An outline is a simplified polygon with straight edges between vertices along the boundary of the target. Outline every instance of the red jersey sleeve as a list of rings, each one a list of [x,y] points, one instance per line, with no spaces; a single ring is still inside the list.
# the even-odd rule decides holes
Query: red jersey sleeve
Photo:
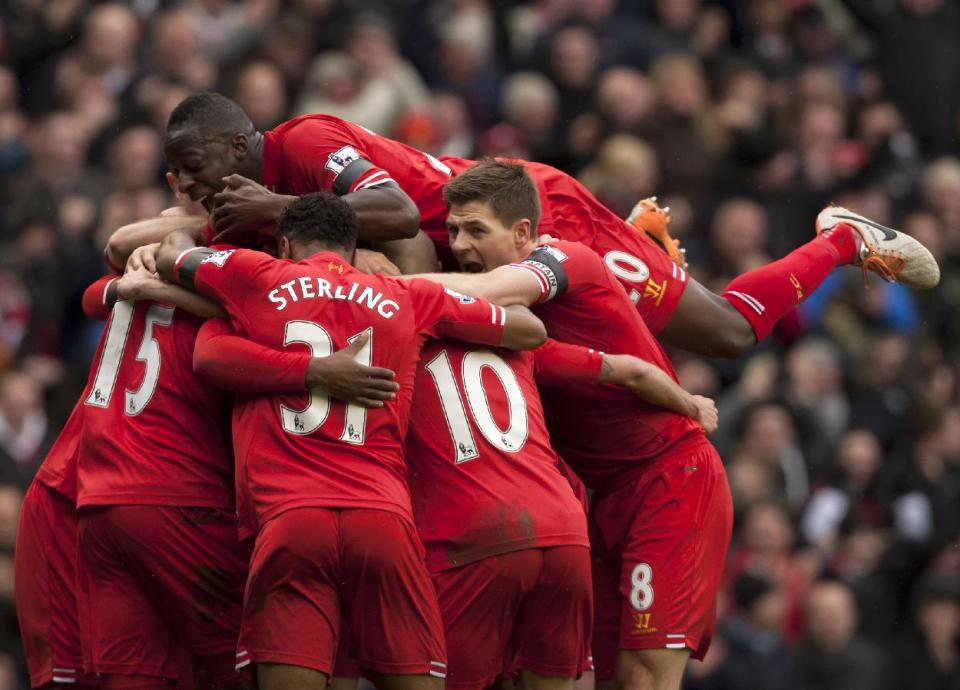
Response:
[[[111,313],[113,304],[108,304],[108,294],[110,286],[120,277],[114,274],[104,276],[93,283],[85,290],[82,300],[82,307],[85,314],[88,318],[98,320],[106,320]]]
[[[603,261],[590,249],[577,243],[567,242],[557,242],[543,245],[534,250],[524,261],[508,265],[519,270],[526,270],[534,276],[540,285],[541,293],[536,303],[547,302],[565,293],[580,282],[587,281],[599,273],[603,272]]]
[[[556,341],[549,338],[542,346],[533,351],[535,381],[540,385],[559,387],[589,384],[596,385],[599,379],[603,362],[603,353],[590,348]]]
[[[466,296],[427,280],[413,279],[408,284],[415,309],[417,331],[434,338],[450,337],[474,343],[497,346],[501,341],[506,319],[506,313],[504,308],[481,299]]]
[[[237,335],[230,323],[222,319],[210,319],[200,328],[195,342],[193,358],[193,369],[197,375],[223,389],[243,393],[279,393],[304,390],[306,373],[311,355],[301,352],[285,352],[264,346]]]
[[[334,121],[323,119],[304,119],[288,132],[283,149],[283,165],[288,168],[293,178],[311,180],[317,190],[329,189],[340,195],[394,181],[388,172],[371,162],[361,140],[345,127]]]
[[[197,247],[185,251],[178,257],[174,266],[174,276],[179,283],[221,303],[231,316],[243,317],[247,296],[258,287],[257,278],[265,271],[270,269],[277,261],[265,253],[243,249],[223,249],[216,251],[210,248]]]

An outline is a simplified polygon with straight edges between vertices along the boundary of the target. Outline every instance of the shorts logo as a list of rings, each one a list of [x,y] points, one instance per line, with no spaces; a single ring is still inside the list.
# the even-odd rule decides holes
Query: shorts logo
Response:
[[[236,251],[231,249],[232,250],[220,250],[208,256],[201,261],[201,264],[211,263],[215,264],[218,268],[223,268],[228,259]]]
[[[453,290],[449,288],[444,288],[444,291],[450,296],[459,300],[460,304],[464,305],[472,303],[476,301],[476,298],[468,296]]]
[[[632,632],[632,633],[637,635],[642,634],[648,634],[657,632],[657,628],[651,626],[651,613],[633,613],[634,626]]]
[[[668,282],[665,278],[662,283],[658,284],[651,278],[649,278],[646,284],[643,295],[644,298],[649,298],[654,300],[655,305],[659,307],[663,299]]]
[[[325,168],[332,171],[334,175],[338,175],[351,163],[361,158],[361,157],[354,147],[347,145],[330,154],[325,164]]]

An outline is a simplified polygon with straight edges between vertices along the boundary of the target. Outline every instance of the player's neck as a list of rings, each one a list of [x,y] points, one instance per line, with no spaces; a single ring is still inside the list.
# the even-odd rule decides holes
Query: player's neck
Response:
[[[291,246],[290,259],[295,262],[304,261],[322,253],[331,254],[335,254],[341,258],[347,263],[352,265],[354,252],[347,252],[343,249],[330,246],[320,242],[312,242],[308,244]]]

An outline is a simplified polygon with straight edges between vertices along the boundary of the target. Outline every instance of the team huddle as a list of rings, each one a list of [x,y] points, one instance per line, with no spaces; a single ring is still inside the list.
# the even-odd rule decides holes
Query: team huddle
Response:
[[[940,269],[917,241],[840,207],[828,207],[817,218],[817,237],[783,259],[737,278],[719,297],[693,281],[667,232],[668,215],[651,202],[642,202],[629,221],[616,217],[570,176],[532,162],[435,158],[332,116],[305,115],[261,135],[236,103],[214,93],[185,99],[170,116],[163,147],[178,191],[206,208],[203,216],[173,214],[118,229],[105,252],[115,271],[87,288],[83,310],[106,323],[85,390],[25,498],[16,552],[17,605],[33,687],[313,689],[366,677],[387,690],[483,689],[499,683],[540,690],[567,690],[588,670],[602,687],[678,689],[688,657],[702,659],[711,641],[719,585],[732,529],[732,503],[722,461],[706,436],[718,422],[713,402],[683,391],[658,339],[699,353],[733,357],[763,339],[839,265],[854,264],[920,289],[936,285]]]

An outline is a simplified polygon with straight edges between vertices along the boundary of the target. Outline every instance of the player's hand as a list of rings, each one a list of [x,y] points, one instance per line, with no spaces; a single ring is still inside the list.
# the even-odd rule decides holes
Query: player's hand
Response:
[[[401,275],[400,269],[383,254],[375,251],[362,249],[357,249],[355,254],[354,263],[354,267],[366,274],[373,274],[380,273],[390,276],[397,277]]]
[[[226,187],[212,198],[214,205],[211,218],[214,227],[218,234],[214,238],[214,242],[229,241],[233,243],[258,233],[270,236],[274,234],[276,221],[290,198],[272,193],[267,188],[248,178],[234,174],[223,178]]]
[[[157,254],[161,243],[153,243],[139,247],[132,252],[126,264],[125,273],[127,273],[144,269],[151,274],[156,274],[157,270],[156,261]]]
[[[132,270],[128,269],[117,282],[117,294],[124,299],[132,301],[145,298],[149,290],[163,288],[166,284],[154,273],[143,267]]]
[[[703,428],[707,434],[714,432],[718,425],[718,412],[715,403],[712,399],[698,395],[693,395],[692,398],[696,411],[696,419]]]
[[[355,403],[367,408],[382,408],[385,402],[395,399],[399,386],[394,380],[396,374],[389,369],[378,367],[371,367],[358,363],[354,358],[366,344],[370,336],[365,333],[346,347],[326,357],[312,357],[308,365],[305,383],[308,388],[321,388],[334,398],[346,402]]]

